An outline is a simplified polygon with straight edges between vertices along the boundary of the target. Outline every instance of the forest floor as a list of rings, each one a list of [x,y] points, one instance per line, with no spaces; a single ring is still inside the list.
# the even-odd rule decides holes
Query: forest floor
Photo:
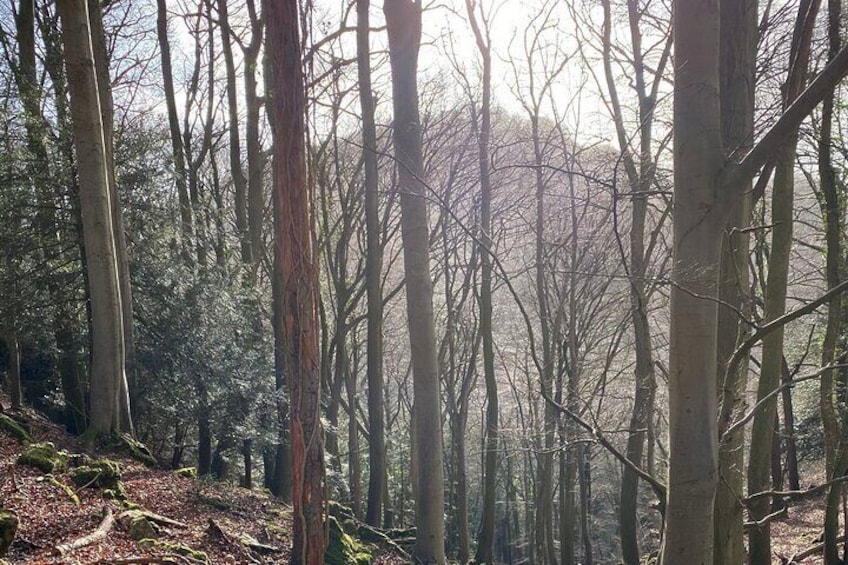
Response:
[[[33,467],[15,464],[25,446],[0,429],[0,506],[15,512],[19,520],[17,533],[5,560],[11,564],[127,564],[135,563],[190,564],[194,563],[227,564],[277,563],[288,562],[291,542],[291,508],[263,492],[178,475],[171,471],[148,467],[131,459],[110,453],[88,453],[120,462],[121,480],[126,493],[124,501],[107,499],[105,489],[74,485],[68,470],[56,471],[50,476]],[[53,442],[56,447],[69,453],[85,453],[78,441],[55,425],[35,414],[29,413],[29,431],[36,442]],[[151,516],[166,519],[155,524],[157,543],[153,548],[132,538],[125,513],[128,508],[140,509]],[[59,554],[58,547],[96,531],[105,522],[104,517],[110,512],[114,519],[105,536],[87,545]],[[385,547],[369,546],[376,565],[389,565],[406,562],[397,552]]]
[[[149,563],[170,564],[259,564],[288,562],[291,542],[291,508],[262,491],[240,488],[231,484],[199,480],[177,474],[173,471],[149,467],[132,459],[109,452],[87,454],[116,461],[121,465],[121,482],[125,491],[124,501],[106,498],[104,489],[90,485],[75,486],[67,469],[48,474],[33,467],[16,464],[26,446],[0,429],[0,507],[15,511],[19,521],[16,537],[5,559],[9,564],[104,564],[123,565]],[[774,562],[812,565],[822,562],[818,552],[802,559],[790,560],[821,542],[824,494],[791,505],[786,515],[772,522]],[[71,454],[87,452],[76,439],[37,413],[27,412],[29,431],[36,442],[52,442],[59,449]],[[166,519],[155,525],[157,545],[150,547],[134,538],[126,521],[119,518],[129,508],[138,508],[152,516]],[[102,523],[107,512],[113,516],[113,522],[105,537],[58,555],[57,547],[95,532]],[[393,565],[407,562],[401,554],[389,547],[370,546],[376,565]],[[803,472],[806,488],[820,483],[824,474],[821,469],[811,468]]]

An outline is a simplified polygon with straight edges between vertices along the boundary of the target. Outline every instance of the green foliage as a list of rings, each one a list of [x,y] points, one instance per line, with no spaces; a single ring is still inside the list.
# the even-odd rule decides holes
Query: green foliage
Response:
[[[67,456],[64,452],[58,451],[54,444],[49,442],[31,444],[17,459],[17,464],[34,467],[46,473],[62,472],[67,466]]]

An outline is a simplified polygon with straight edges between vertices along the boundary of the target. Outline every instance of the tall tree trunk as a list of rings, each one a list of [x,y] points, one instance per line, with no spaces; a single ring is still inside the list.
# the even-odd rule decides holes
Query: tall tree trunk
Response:
[[[191,249],[193,238],[193,215],[187,187],[186,161],[177,109],[171,59],[170,44],[168,37],[168,16],[166,0],[157,0],[157,36],[160,50],[162,73],[172,150],[175,181],[178,197],[184,250]]]
[[[249,237],[251,248],[251,256],[255,262],[260,261],[264,253],[263,227],[265,204],[264,171],[265,165],[260,138],[260,114],[261,102],[257,92],[258,88],[256,74],[259,52],[262,45],[265,18],[257,12],[254,0],[246,0],[250,20],[251,38],[244,52],[244,69],[246,116],[246,134],[248,174],[248,208],[247,212]],[[262,9],[267,13],[267,7]]]
[[[825,225],[825,268],[828,288],[833,288],[841,282],[843,275],[843,253],[842,249],[843,215],[842,197],[837,190],[836,175],[832,161],[832,140],[834,101],[834,95],[832,91],[823,101],[818,153],[818,165],[820,180],[821,204]],[[844,447],[837,410],[838,401],[834,388],[834,376],[839,375],[837,370],[823,372],[820,383],[819,401],[826,456],[826,475],[829,480],[843,475],[845,470],[837,464],[845,464]],[[824,564],[835,565],[839,564],[838,545],[839,523],[838,500],[843,485],[835,485],[828,491],[824,523]],[[844,330],[842,296],[838,294],[829,301],[825,336],[822,344],[821,365],[825,367],[833,363],[837,356],[838,341]],[[839,51],[841,44],[840,28],[841,12],[841,0],[828,0],[828,60],[832,60]]]
[[[285,0],[278,2],[266,2],[265,9],[268,25],[269,115],[274,138],[273,157],[276,268],[281,287],[276,289],[275,299],[281,306],[276,310],[283,315],[276,323],[283,328],[284,343],[276,346],[285,348],[285,366],[290,394],[290,408],[292,463],[293,544],[290,563],[300,565],[320,565],[324,556],[324,466],[323,435],[320,418],[320,385],[317,302],[318,296],[318,279],[313,246],[314,229],[311,212],[311,197],[307,181],[305,150],[305,87],[302,63],[298,4],[297,0]]]
[[[393,132],[398,169],[408,325],[412,357],[417,459],[419,467],[416,495],[416,516],[417,534],[413,557],[423,563],[444,564],[444,515],[442,433],[436,343],[433,316],[433,297],[429,266],[430,255],[426,192],[422,181],[423,169],[422,144],[418,108],[417,65],[421,36],[421,2],[416,0],[387,0],[384,5],[389,41],[389,50],[392,74],[394,117]]]
[[[675,3],[674,18],[675,69],[674,92],[674,260],[672,272],[669,378],[669,420],[670,450],[668,494],[661,562],[665,565],[706,564],[713,562],[713,502],[717,485],[716,355],[717,351],[716,302],[702,297],[716,297],[721,237],[727,218],[725,207],[735,201],[722,205],[716,179],[724,164],[721,139],[719,87],[719,0],[687,0]]]
[[[135,389],[135,359],[134,330],[132,308],[132,295],[126,238],[117,186],[114,161],[114,114],[108,56],[100,2],[96,0],[88,0],[92,46],[100,101],[100,108],[103,124],[103,135],[110,195],[110,208],[115,239],[115,244],[121,301],[121,319],[123,336],[126,377],[119,382],[121,387],[119,395],[121,430],[132,435],[134,431],[132,421],[130,392]]]
[[[543,161],[538,114],[534,114],[531,119],[535,172],[535,273],[536,299],[538,304],[542,343],[542,373],[539,377],[544,398],[552,398],[554,360],[550,314],[547,296],[545,238],[545,193],[546,187],[543,176]],[[545,401],[543,409],[543,427],[542,432],[543,442],[538,458],[535,524],[536,534],[537,557],[541,563],[556,564],[557,560],[553,536],[553,452],[556,417],[555,408]]]
[[[749,237],[743,229],[750,225],[751,206],[750,183],[743,190],[740,204],[733,211],[723,234],[719,280],[719,291],[717,361],[720,410],[719,431],[724,430],[732,417],[744,406],[747,382],[748,363],[743,363],[734,374],[726,375],[727,364],[737,346],[750,334],[749,327],[739,318],[739,312],[751,313],[752,305],[749,295]],[[754,82],[757,37],[757,0],[722,2],[721,11],[721,78],[722,140],[725,148],[737,151],[747,151],[753,144]],[[743,508],[738,496],[744,489],[744,429],[740,429],[719,444],[719,478],[714,506],[714,565],[743,562],[745,556],[743,522]]]
[[[253,259],[247,224],[247,180],[242,169],[239,129],[238,96],[235,67],[230,36],[231,30],[229,23],[228,0],[217,0],[219,25],[221,32],[222,50],[224,55],[227,83],[227,92],[230,171],[234,190],[234,207],[236,223],[236,229],[241,247],[241,259],[244,264],[252,263]],[[245,73],[253,73],[254,69],[246,69]]]
[[[765,295],[764,320],[767,324],[785,313],[790,254],[792,245],[795,160],[798,135],[796,131],[777,152],[771,207],[772,235]],[[756,413],[752,423],[750,457],[747,476],[748,495],[770,490],[770,468],[773,427],[777,406],[777,397],[772,395]],[[785,111],[805,87],[813,27],[821,0],[802,0],[796,21],[790,56],[790,69],[783,91],[783,107]],[[784,330],[780,327],[763,339],[762,363],[757,392],[757,402],[761,401],[780,385],[782,364]],[[752,565],[769,565],[772,558],[769,522],[749,530],[749,556]],[[754,500],[749,509],[750,519],[756,521],[761,520],[772,511],[770,497],[761,497]]]
[[[370,526],[379,526],[383,509],[388,501],[384,499],[386,468],[382,357],[383,353],[382,320],[383,316],[382,277],[382,248],[380,240],[378,182],[378,166],[376,148],[375,103],[372,91],[371,76],[369,25],[370,0],[357,0],[357,57],[360,105],[362,116],[362,135],[364,166],[364,188],[366,231],[367,352],[368,405],[369,423],[369,473],[366,521]]]
[[[466,0],[466,9],[482,60],[482,93],[478,139],[478,162],[480,178],[480,213],[481,231],[479,240],[481,267],[481,277],[479,297],[479,323],[483,349],[483,368],[486,390],[486,421],[485,426],[482,505],[478,543],[475,559],[477,563],[492,563],[495,531],[495,507],[497,492],[497,477],[499,438],[499,402],[494,363],[494,344],[492,326],[492,252],[492,190],[489,166],[489,145],[491,130],[491,62],[489,28],[481,29],[475,13],[476,0]]]
[[[80,178],[80,196],[91,302],[92,322],[92,357],[90,383],[90,432],[95,435],[116,433],[121,430],[121,401],[122,383],[126,382],[124,359],[124,334],[115,229],[113,221],[107,154],[104,139],[104,126],[101,116],[100,96],[92,49],[92,37],[87,3],[64,0],[57,3],[63,26],[63,37],[70,94],[74,138]]]

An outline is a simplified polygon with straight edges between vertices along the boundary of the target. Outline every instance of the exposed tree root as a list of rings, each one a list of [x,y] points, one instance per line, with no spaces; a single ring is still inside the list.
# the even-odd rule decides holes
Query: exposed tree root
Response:
[[[63,556],[69,552],[89,545],[105,537],[113,527],[114,521],[113,513],[111,507],[107,506],[104,509],[104,517],[97,529],[87,535],[59,545],[55,547],[54,552],[57,555]]]

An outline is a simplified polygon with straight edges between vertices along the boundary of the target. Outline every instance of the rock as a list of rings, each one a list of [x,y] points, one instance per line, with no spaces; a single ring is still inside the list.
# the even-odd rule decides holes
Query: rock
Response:
[[[183,544],[168,542],[150,538],[146,538],[138,541],[138,546],[143,549],[161,549],[165,551],[204,562],[208,563],[208,557],[206,553],[201,551],[195,550]]]
[[[119,523],[126,528],[129,536],[133,539],[139,541],[148,538],[153,539],[158,538],[159,533],[157,527],[145,516],[143,512],[136,510],[129,510],[121,514],[118,519]]]
[[[156,466],[158,462],[147,447],[127,433],[122,433],[112,438],[110,447],[117,452],[125,455],[150,467]]]
[[[20,442],[20,443],[31,442],[32,438],[29,433],[24,427],[24,426],[17,422],[7,415],[0,413],[0,429],[8,433]]]
[[[343,527],[335,517],[331,515],[329,518],[329,542],[325,551],[324,559],[324,563],[328,565],[371,565],[373,557],[368,551],[367,547],[344,531]]]
[[[11,510],[0,509],[0,556],[4,556],[7,552],[13,541],[18,527],[19,521],[16,515]]]
[[[196,467],[185,467],[178,469],[174,470],[173,473],[178,476],[190,479],[198,479],[198,473]]]
[[[71,470],[70,477],[74,484],[78,487],[96,487],[110,489],[118,492],[122,487],[120,481],[122,474],[122,469],[120,463],[107,459],[99,459],[91,462],[91,464],[78,467]]]
[[[67,466],[67,454],[57,450],[54,444],[49,442],[31,444],[17,459],[17,464],[34,467],[46,473],[62,472]]]

